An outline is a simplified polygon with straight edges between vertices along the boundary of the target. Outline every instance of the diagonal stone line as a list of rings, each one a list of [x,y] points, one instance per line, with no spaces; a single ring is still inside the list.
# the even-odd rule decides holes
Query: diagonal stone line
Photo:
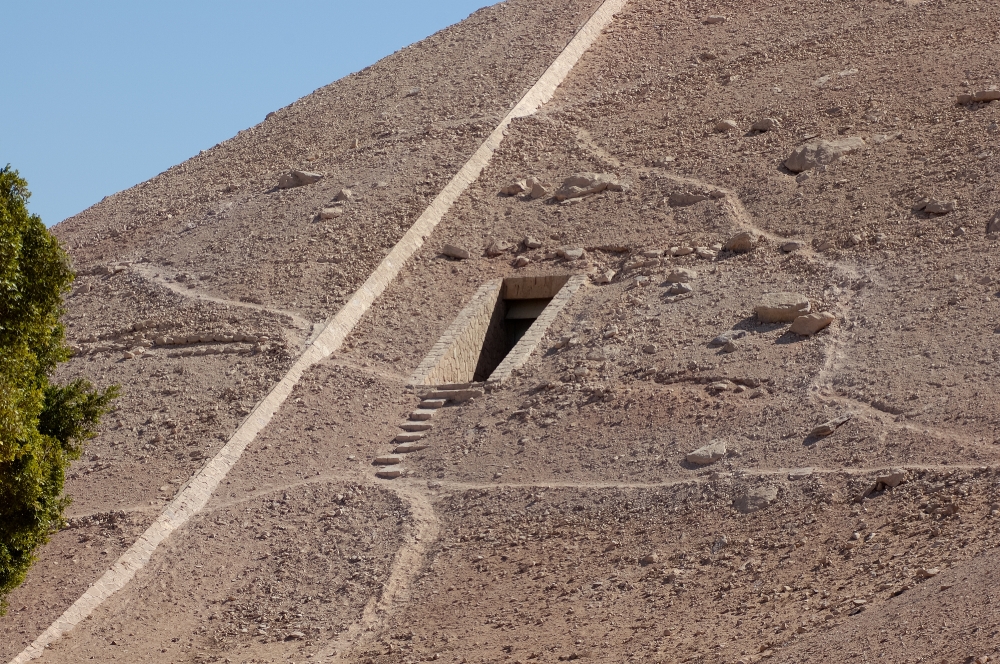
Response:
[[[628,0],[605,0],[533,86],[521,99],[421,215],[344,307],[328,321],[323,330],[299,357],[286,374],[244,420],[223,448],[186,485],[155,521],[103,576],[99,579],[30,645],[9,663],[22,664],[42,656],[45,648],[86,618],[109,597],[126,586],[136,573],[146,565],[157,548],[165,539],[204,507],[221,481],[238,461],[246,448],[269,422],[292,391],[305,371],[337,350],[365,313],[399,273],[405,263],[420,247],[462,193],[477,179],[496,151],[513,119],[531,115],[552,98],[556,90],[579,60]]]

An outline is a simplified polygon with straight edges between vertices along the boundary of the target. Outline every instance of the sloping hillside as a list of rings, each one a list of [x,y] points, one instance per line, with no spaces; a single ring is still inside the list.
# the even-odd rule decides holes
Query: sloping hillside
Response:
[[[595,661],[956,661],[995,656],[995,612],[981,594],[994,566],[1000,458],[1000,191],[1000,50],[1000,11],[984,2],[697,3],[630,0],[536,114],[513,120],[494,156],[332,355],[308,369],[197,514],[164,541],[130,582],[45,652],[40,661],[258,662]],[[0,658],[15,658],[101,576],[233,434],[513,107],[601,5],[600,1],[503,2],[291,105],[237,136],[56,226],[82,276],[69,304],[69,336],[80,351],[64,371],[124,385],[121,405],[68,481],[72,520],[52,540],[0,624]],[[525,362],[508,380],[409,421],[430,386],[413,386],[411,377],[480,288],[499,278],[586,275]],[[789,324],[806,307],[828,326],[804,336]],[[313,184],[280,189],[279,179],[293,169],[324,174]],[[582,197],[559,187],[580,172],[603,190]],[[403,422],[419,445],[394,454]],[[531,176],[539,188],[509,195],[500,191]],[[378,460],[398,471],[396,479],[377,478]]]

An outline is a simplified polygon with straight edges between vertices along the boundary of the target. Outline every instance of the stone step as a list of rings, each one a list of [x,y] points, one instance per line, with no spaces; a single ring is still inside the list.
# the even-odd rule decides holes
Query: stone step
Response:
[[[419,403],[419,408],[424,409],[438,409],[444,407],[448,401],[445,399],[424,399]]]
[[[434,390],[424,396],[424,399],[443,399],[457,403],[483,396],[484,392],[483,388],[470,388],[461,390]]]
[[[431,447],[425,443],[409,442],[396,446],[393,451],[394,454],[403,454],[416,452]]]
[[[427,431],[433,428],[433,424],[429,422],[422,422],[408,421],[400,424],[399,427],[405,431]]]
[[[397,434],[395,438],[394,437],[394,442],[400,443],[413,442],[425,437],[426,434],[421,432],[409,432],[405,433]]]
[[[376,465],[388,466],[395,465],[400,463],[402,459],[398,456],[386,455],[375,457],[373,463]]]
[[[417,409],[409,415],[410,420],[419,421],[423,421],[431,419],[437,411],[433,409]]]
[[[375,472],[376,477],[387,479],[392,479],[400,477],[403,474],[404,470],[401,466],[393,466],[391,467],[383,468]]]

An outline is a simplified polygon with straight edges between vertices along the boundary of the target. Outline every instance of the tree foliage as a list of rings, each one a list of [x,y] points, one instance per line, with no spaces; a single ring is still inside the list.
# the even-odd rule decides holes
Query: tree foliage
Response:
[[[6,595],[23,581],[39,546],[46,542],[52,529],[59,526],[68,500],[63,494],[64,474],[70,462],[80,456],[85,441],[94,436],[101,416],[107,411],[118,390],[116,385],[101,391],[82,378],[61,386],[50,381],[56,366],[70,357],[60,318],[64,312],[62,299],[74,278],[67,255],[37,215],[28,214],[28,185],[9,165],[0,170],[0,616],[6,610]]]

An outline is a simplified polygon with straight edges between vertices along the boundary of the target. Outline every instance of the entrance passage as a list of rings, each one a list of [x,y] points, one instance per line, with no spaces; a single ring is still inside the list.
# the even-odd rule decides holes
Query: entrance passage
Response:
[[[500,382],[525,361],[543,335],[548,326],[585,279],[583,275],[554,275],[549,276],[508,278],[487,283],[478,291],[420,365],[411,380],[412,385],[438,385],[477,382]]]

